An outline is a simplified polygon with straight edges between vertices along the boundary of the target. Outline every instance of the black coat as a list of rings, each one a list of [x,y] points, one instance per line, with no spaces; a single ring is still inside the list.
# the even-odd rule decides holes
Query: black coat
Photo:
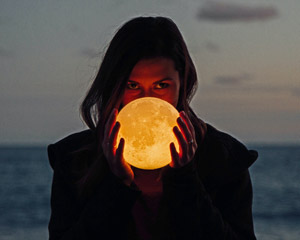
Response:
[[[163,196],[155,233],[154,239],[201,239],[205,240],[236,239],[246,239],[251,240],[256,239],[254,234],[252,212],[252,186],[248,169],[256,159],[258,155],[256,151],[250,150],[234,138],[227,134],[219,131],[207,124],[208,128],[203,143],[199,146],[194,158],[188,165],[178,169],[169,168],[163,178]],[[70,135],[54,144],[48,145],[48,155],[51,166],[54,170],[51,199],[51,216],[49,224],[49,232],[50,240],[63,239],[135,239],[131,210],[136,200],[140,195],[140,191],[136,189],[123,184],[111,173],[106,176],[91,198],[82,203],[79,199],[71,180],[72,174],[68,170],[72,163],[73,159],[69,153],[80,148],[84,144],[92,141],[91,129]]]

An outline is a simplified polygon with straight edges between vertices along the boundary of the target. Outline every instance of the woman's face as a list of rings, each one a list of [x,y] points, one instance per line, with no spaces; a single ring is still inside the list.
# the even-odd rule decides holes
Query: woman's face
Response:
[[[179,73],[175,68],[173,60],[167,58],[159,57],[157,58],[140,60],[134,67],[129,77],[123,97],[122,106],[124,106],[130,102],[136,99],[144,97],[154,97],[159,98],[168,102],[176,108],[178,102],[180,85]]]

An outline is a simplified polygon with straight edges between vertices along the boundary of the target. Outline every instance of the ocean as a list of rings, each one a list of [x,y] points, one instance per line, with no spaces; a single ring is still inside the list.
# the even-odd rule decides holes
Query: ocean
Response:
[[[48,233],[47,226],[50,215],[50,198],[52,175],[52,171],[48,162],[46,147],[25,147],[8,146],[0,148],[0,240],[39,240],[48,238]],[[253,144],[247,147],[259,151],[259,159],[251,166],[250,170],[253,186],[254,195],[253,204],[253,212],[255,231],[258,240],[300,240],[300,146],[292,145],[278,146],[280,145],[255,145]]]

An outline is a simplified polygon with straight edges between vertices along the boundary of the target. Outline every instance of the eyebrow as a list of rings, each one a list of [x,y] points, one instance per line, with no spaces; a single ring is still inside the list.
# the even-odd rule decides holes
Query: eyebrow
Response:
[[[169,77],[165,77],[167,78],[164,78],[154,82],[154,84],[164,81],[171,80],[169,81],[173,81],[173,78]],[[132,80],[129,79],[128,82],[130,82],[139,83],[139,82]]]

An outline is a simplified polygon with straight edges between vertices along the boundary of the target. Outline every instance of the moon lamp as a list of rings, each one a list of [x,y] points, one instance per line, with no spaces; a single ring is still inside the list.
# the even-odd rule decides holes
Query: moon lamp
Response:
[[[171,142],[174,142],[177,152],[179,151],[179,147],[178,142],[172,130],[174,126],[178,126],[176,121],[179,116],[178,111],[169,103],[158,98],[150,97],[143,97],[130,102],[122,108],[117,117],[116,121],[120,121],[120,128],[116,143],[119,143],[120,139],[124,137],[125,143],[123,155],[126,162],[137,168],[151,170],[164,167],[171,162],[171,155],[169,146]]]

